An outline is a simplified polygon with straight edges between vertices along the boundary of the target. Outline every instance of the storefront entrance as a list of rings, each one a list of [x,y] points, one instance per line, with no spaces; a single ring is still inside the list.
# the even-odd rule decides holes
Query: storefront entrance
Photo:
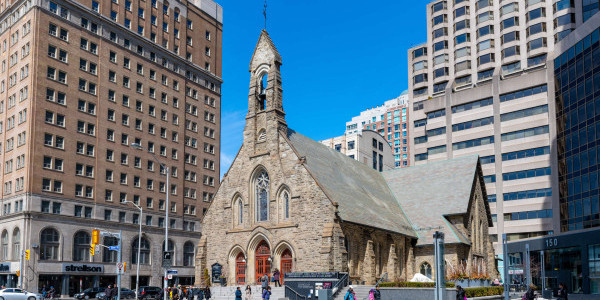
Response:
[[[262,282],[262,278],[265,274],[269,275],[271,267],[270,254],[270,249],[268,245],[264,240],[258,246],[256,252],[256,266],[255,268],[256,272],[255,277],[258,285]]]
[[[110,284],[111,285],[116,285],[117,280],[117,276],[100,276],[99,279],[99,287],[106,287]]]
[[[62,275],[39,275],[38,283],[39,291],[37,292],[40,292],[45,288],[47,292],[52,287],[55,289],[58,294],[62,294]]]
[[[90,275],[86,276],[84,275],[80,276],[74,275],[70,275],[69,278],[68,289],[68,293],[71,298],[74,294],[79,293],[88,288],[89,288],[93,287],[94,281],[94,277],[96,276]]]
[[[139,286],[149,286],[150,281],[150,277],[148,276],[139,276]],[[136,276],[131,276],[131,280],[130,289],[134,291],[135,291],[136,287]],[[161,287],[162,285],[162,280],[161,282]],[[162,274],[161,277],[162,279]],[[171,286],[173,285],[168,285]]]
[[[18,281],[18,277],[14,274],[4,274],[0,275],[0,285],[4,286],[8,288],[12,288],[17,287]]]

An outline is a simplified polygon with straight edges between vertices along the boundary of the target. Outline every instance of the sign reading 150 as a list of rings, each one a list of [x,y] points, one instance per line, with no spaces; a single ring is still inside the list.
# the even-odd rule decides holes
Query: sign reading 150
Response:
[[[547,248],[548,247],[553,247],[558,246],[558,239],[556,238],[549,238],[545,240]]]

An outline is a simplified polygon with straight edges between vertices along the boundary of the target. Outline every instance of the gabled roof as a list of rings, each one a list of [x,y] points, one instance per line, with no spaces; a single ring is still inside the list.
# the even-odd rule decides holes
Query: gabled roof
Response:
[[[409,167],[405,168],[386,171],[382,173],[394,195],[412,223],[419,237],[417,245],[425,245],[433,243],[433,233],[438,230],[446,233],[445,238],[445,243],[461,243],[470,244],[468,238],[464,236],[447,220],[445,216],[464,214],[468,213],[476,176],[482,176],[478,169],[478,156],[474,155]]]
[[[273,59],[281,64],[282,63],[282,59],[275,45],[271,39],[267,31],[264,28],[261,32],[251,59],[250,62],[250,70],[253,70],[252,64],[254,63],[255,57],[259,51],[266,51],[262,44],[266,44],[269,49],[269,53],[273,55]],[[265,53],[260,53],[263,54]]]
[[[305,166],[314,179],[331,201],[338,203],[339,216],[344,221],[377,228],[410,236],[416,237],[415,231],[393,195],[381,173],[360,162],[346,156],[288,128],[287,138],[300,157],[305,157],[306,161]]]

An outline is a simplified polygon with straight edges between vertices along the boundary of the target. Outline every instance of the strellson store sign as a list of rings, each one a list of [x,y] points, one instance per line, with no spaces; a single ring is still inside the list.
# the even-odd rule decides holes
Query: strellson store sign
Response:
[[[99,265],[79,264],[63,264],[63,272],[68,273],[102,273],[104,272],[103,265]]]

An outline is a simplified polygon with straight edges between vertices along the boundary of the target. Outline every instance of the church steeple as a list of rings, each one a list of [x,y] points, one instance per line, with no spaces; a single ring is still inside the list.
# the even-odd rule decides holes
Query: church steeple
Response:
[[[287,131],[287,125],[285,119],[285,114],[282,103],[282,84],[280,70],[282,60],[280,55],[266,30],[262,30],[249,65],[250,76],[250,80],[248,100],[248,113],[246,119],[246,127],[244,133],[244,144],[253,147],[256,152],[264,152],[269,150],[270,141],[275,142],[278,138],[278,131]]]

